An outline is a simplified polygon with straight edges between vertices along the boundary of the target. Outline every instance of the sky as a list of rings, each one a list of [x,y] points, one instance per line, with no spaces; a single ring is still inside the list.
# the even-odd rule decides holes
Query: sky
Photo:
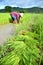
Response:
[[[37,7],[42,7],[43,9],[43,0],[0,0],[0,9],[4,8],[6,6],[19,7],[24,8]]]

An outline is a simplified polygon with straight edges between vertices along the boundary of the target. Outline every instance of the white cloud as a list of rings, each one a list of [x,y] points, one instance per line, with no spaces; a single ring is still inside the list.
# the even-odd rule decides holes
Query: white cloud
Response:
[[[43,0],[0,0],[0,4],[1,8],[4,4],[4,6],[9,5],[14,6],[18,7],[16,6],[21,7],[31,7],[36,6],[43,7]]]
[[[0,7],[0,9],[4,9],[5,6],[4,5]]]

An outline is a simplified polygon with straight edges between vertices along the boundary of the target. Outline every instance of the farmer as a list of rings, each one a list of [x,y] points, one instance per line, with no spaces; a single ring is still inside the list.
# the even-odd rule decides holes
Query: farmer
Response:
[[[13,23],[19,23],[20,17],[22,17],[22,14],[20,13],[15,12],[11,12],[10,14],[13,21]]]

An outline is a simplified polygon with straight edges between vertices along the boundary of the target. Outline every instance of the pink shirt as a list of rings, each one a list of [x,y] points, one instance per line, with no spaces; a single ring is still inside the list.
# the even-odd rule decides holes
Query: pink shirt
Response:
[[[11,12],[10,15],[12,16],[16,16],[17,20],[22,16],[18,13],[16,12]]]

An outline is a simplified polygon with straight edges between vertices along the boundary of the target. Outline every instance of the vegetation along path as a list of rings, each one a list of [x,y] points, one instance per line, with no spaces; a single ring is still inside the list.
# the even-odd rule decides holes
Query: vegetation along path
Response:
[[[13,24],[6,24],[2,26],[0,26],[0,44],[3,45],[6,41],[7,39],[11,37],[14,33],[15,31],[15,27],[13,27]]]

